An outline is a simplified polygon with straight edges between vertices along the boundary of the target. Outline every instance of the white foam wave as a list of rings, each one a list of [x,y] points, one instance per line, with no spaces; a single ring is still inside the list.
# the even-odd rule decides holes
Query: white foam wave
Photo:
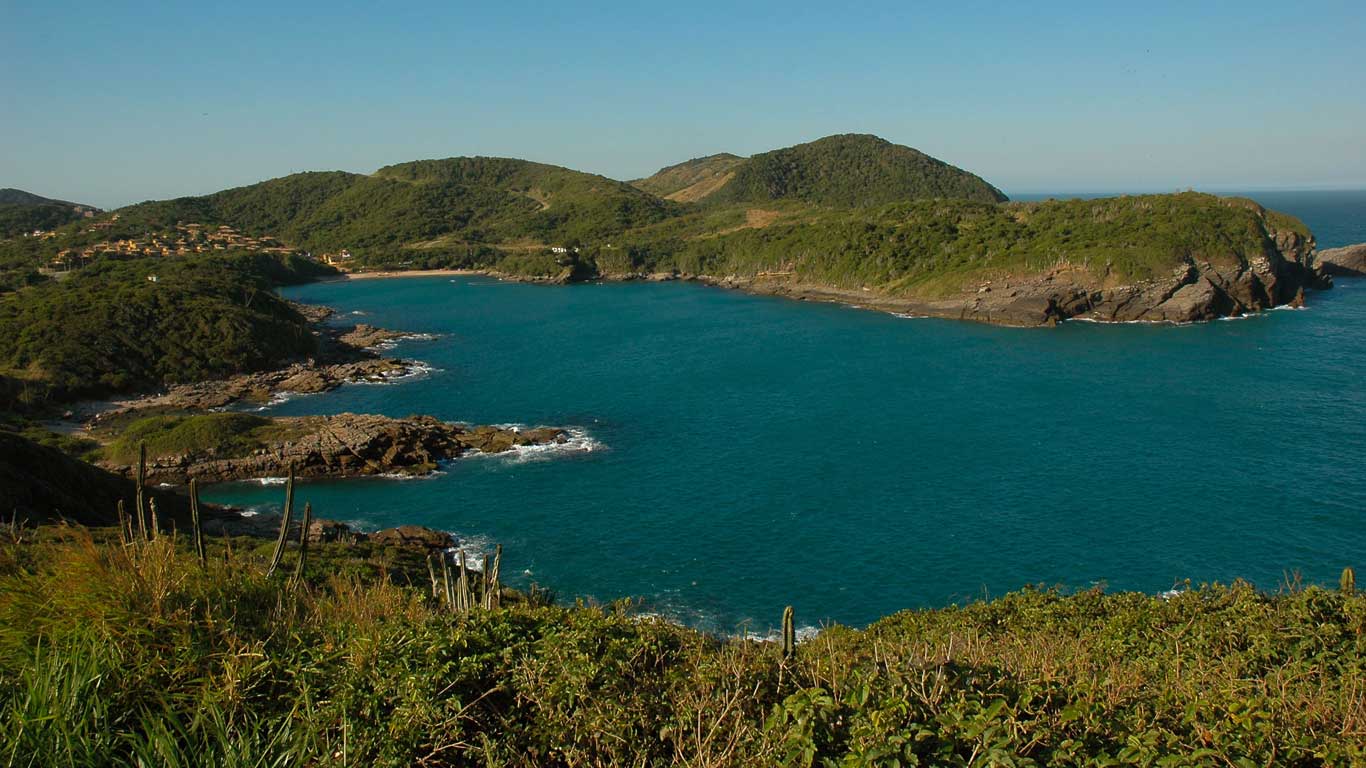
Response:
[[[567,437],[563,442],[514,446],[506,451],[495,453],[470,453],[471,458],[482,457],[504,461],[513,464],[518,464],[555,459],[563,456],[583,454],[606,450],[606,446],[589,435],[587,431],[580,428],[572,427],[565,429]],[[496,425],[503,430],[520,431],[525,428],[522,424]]]
[[[406,362],[406,368],[398,372],[383,372],[373,379],[362,379],[346,382],[352,385],[386,385],[419,379],[441,371],[441,369],[420,361]]]
[[[895,317],[906,319],[930,319],[929,315],[910,313],[891,312],[891,314]]]
[[[497,542],[487,536],[481,535],[463,536],[454,532],[447,531],[456,541],[456,545],[445,550],[452,558],[452,563],[458,563],[458,558],[463,554],[465,558],[466,565],[469,570],[483,573],[486,559],[495,550]]]
[[[264,477],[260,478],[257,478],[253,481],[263,486],[274,486],[286,484],[288,478],[282,477]]]
[[[420,342],[427,341],[434,341],[440,338],[439,334],[419,332],[406,333],[392,339],[378,343],[373,348],[378,350],[391,351],[404,342],[416,341]]]
[[[439,469],[423,474],[417,474],[393,472],[387,473],[380,473],[377,477],[393,480],[405,481],[416,480],[430,480],[444,475],[447,473]]]

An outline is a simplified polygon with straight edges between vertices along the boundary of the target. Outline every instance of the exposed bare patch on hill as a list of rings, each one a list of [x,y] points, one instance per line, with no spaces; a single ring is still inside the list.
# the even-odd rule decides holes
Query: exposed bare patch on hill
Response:
[[[696,202],[706,197],[732,180],[735,176],[735,171],[728,171],[722,175],[704,179],[690,186],[666,196],[665,199],[681,202]]]
[[[733,175],[728,175],[735,167],[744,162],[744,158],[728,153],[692,159],[675,165],[666,167],[649,177],[631,182],[636,188],[664,198],[681,202],[694,202],[724,185]]]

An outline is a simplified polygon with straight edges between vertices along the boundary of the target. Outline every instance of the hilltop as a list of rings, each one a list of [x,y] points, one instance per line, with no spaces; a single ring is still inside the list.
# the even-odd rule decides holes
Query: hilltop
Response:
[[[874,207],[889,203],[931,198],[962,199],[983,202],[1004,202],[1007,196],[981,178],[921,152],[871,135],[841,134],[744,158],[726,153],[698,158],[664,168],[650,177],[631,182],[639,188],[672,200],[717,205],[793,200],[816,205],[846,207]]]
[[[635,180],[631,184],[654,195],[681,202],[695,202],[704,198],[733,178],[735,168],[746,163],[746,159],[729,153],[722,153],[704,157],[696,158],[674,165],[666,167],[649,177]]]

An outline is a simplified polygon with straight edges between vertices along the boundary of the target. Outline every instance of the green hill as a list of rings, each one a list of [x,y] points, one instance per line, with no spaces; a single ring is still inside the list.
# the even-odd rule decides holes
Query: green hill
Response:
[[[370,176],[338,172],[302,173],[199,197],[145,203],[119,212],[127,219],[164,227],[179,220],[229,224],[249,233],[275,236],[291,244],[317,251],[352,249],[373,257],[399,257],[410,251],[467,251],[481,246],[516,243],[542,247],[601,237],[673,216],[676,206],[623,183],[598,176],[527,161],[496,158],[466,157],[412,162],[385,167]]]
[[[679,164],[666,167],[649,177],[632,181],[632,185],[654,195],[681,202],[694,202],[705,197],[735,176],[732,172],[736,167],[745,163],[747,159],[728,153],[722,153],[689,160]]]
[[[700,199],[710,204],[753,203],[784,199],[794,199],[820,205],[847,207],[865,207],[925,198],[952,198],[992,203],[1007,200],[1005,195],[980,178],[911,148],[897,145],[872,135],[842,134],[754,156],[734,167],[734,177]]]
[[[145,389],[275,367],[313,351],[317,344],[305,319],[273,292],[274,284],[304,280],[321,272],[318,264],[300,258],[259,255],[215,255],[192,259],[103,260],[72,273],[68,279],[44,282],[0,295],[0,408],[19,408],[42,403]]]
[[[85,217],[88,211],[92,215],[99,210],[93,207],[44,197],[15,188],[0,188],[0,238],[9,238],[36,230],[50,230]]]

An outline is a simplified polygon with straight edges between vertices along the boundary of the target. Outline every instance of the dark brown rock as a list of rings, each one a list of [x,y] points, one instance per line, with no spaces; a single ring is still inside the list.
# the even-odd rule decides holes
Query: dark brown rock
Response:
[[[375,544],[420,549],[444,549],[456,546],[453,537],[448,533],[417,525],[403,525],[395,528],[386,529],[370,534],[369,541]]]

